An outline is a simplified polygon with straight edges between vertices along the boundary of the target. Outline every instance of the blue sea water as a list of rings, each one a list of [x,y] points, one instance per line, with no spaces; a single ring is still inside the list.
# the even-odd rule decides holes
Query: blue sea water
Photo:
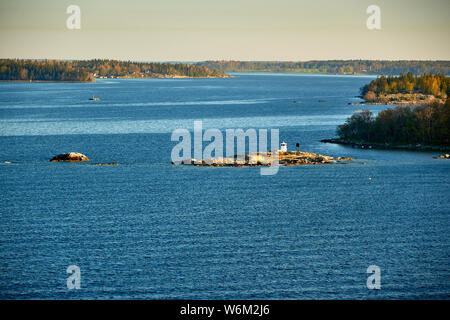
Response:
[[[450,298],[449,208],[450,192],[450,162],[431,158],[436,153],[404,151],[363,150],[318,142],[335,135],[336,127],[359,107],[347,103],[358,100],[359,88],[370,81],[371,77],[263,74],[238,74],[234,79],[106,79],[91,83],[0,83],[0,298],[7,299],[406,299]],[[260,168],[207,168],[171,165],[172,131],[177,128],[193,129],[194,120],[203,120],[203,128],[277,128],[291,150],[299,140],[303,150],[334,156],[349,156],[356,159],[351,164],[313,166],[282,167],[275,176],[260,176]],[[49,159],[57,154],[72,151],[84,153],[92,160],[86,163],[50,163]],[[381,290],[367,290],[368,265],[378,265],[381,270]],[[78,265],[81,271],[81,290],[67,290],[68,265]],[[120,162],[119,166],[96,166],[100,162]],[[367,106],[376,113],[387,106]],[[101,101],[87,101],[93,96],[101,97]]]

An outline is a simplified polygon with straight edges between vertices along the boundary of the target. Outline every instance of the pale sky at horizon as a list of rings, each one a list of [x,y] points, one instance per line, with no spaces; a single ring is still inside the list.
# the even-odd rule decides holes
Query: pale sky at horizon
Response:
[[[450,0],[316,0],[312,1],[294,0],[135,0],[122,1],[104,0],[0,0],[0,58],[75,59],[103,58],[142,61],[259,60],[296,61],[341,59],[434,60],[450,60],[450,18]],[[366,26],[366,8],[373,3],[381,8],[381,30],[368,30]],[[81,30],[70,30],[66,28],[67,13],[66,9],[71,3],[81,7]]]

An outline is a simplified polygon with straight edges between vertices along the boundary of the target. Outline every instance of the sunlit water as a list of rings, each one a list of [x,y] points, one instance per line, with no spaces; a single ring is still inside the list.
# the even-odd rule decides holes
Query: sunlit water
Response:
[[[188,299],[386,299],[448,298],[450,290],[449,258],[449,238],[450,162],[431,158],[436,153],[353,149],[336,145],[319,143],[321,139],[333,137],[337,126],[361,106],[347,105],[357,99],[359,88],[370,81],[369,77],[241,74],[232,79],[99,80],[95,83],[0,83],[0,298],[89,299],[103,298]],[[327,155],[355,157],[353,164],[337,165],[282,167],[275,176],[261,176],[259,168],[205,168],[171,165],[171,132],[177,128],[193,129],[193,120],[203,120],[203,128],[280,128],[280,137],[292,150],[298,141],[302,149]],[[84,153],[92,160],[87,163],[48,163],[53,155],[71,151]],[[78,265],[81,270],[81,290],[67,290],[68,265]],[[368,265],[381,267],[381,290],[367,290]],[[119,166],[95,166],[100,162],[120,162]],[[92,96],[100,97],[102,101],[87,101]],[[370,106],[375,113],[385,106]]]

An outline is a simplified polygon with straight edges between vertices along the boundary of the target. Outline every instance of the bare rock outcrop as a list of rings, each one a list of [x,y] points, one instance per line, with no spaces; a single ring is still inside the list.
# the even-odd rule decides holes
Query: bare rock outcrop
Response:
[[[75,152],[71,152],[69,153],[65,153],[57,155],[51,159],[50,158],[50,162],[76,162],[89,161],[89,158],[83,154]]]
[[[238,167],[261,166],[270,166],[273,160],[271,152],[267,152],[263,153],[256,153],[246,154],[242,157],[237,156],[226,158],[209,159],[207,160],[203,159],[201,160],[192,159],[179,163],[172,163],[175,164],[191,164],[195,166],[205,166],[222,167],[227,166]],[[332,157],[308,152],[294,151],[286,151],[288,152],[278,151],[278,159],[279,165],[284,166],[307,165],[325,164],[346,163],[345,161],[352,160],[352,158],[346,157]]]
[[[450,159],[450,154],[442,154],[444,155],[435,156],[432,158],[439,159]]]

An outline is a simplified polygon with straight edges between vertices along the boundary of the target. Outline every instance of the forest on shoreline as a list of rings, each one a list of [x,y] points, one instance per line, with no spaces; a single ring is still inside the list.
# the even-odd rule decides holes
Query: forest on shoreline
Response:
[[[450,74],[450,61],[401,60],[396,61],[380,60],[335,60],[287,62],[267,61],[223,61],[205,61],[196,63],[196,65],[203,66],[224,72],[264,72],[287,73],[322,73],[326,74],[385,75],[398,75],[402,73],[412,72],[413,74],[434,73]]]
[[[388,95],[405,94],[415,94],[430,95],[436,98],[440,98],[445,100],[450,93],[450,77],[448,77],[443,74],[424,74],[417,76],[409,72],[405,75],[401,74],[397,77],[391,76],[382,76],[372,81],[361,88],[361,95],[364,100],[371,102],[388,102],[386,98]]]
[[[297,62],[255,61],[205,61],[191,64],[187,63],[162,63],[123,61],[102,59],[82,60],[33,60],[11,59],[0,59],[0,80],[19,81],[64,81],[87,82],[94,81],[95,78],[175,78],[179,77],[202,78],[224,78],[230,76],[225,72],[265,72],[290,73],[353,74],[357,75],[372,74],[382,75],[415,74],[433,73],[446,75],[450,74],[450,61],[394,61],[360,60],[338,60]]]
[[[380,111],[376,117],[368,110],[353,114],[346,122],[337,128],[337,134],[343,142],[372,143],[377,143],[393,145],[421,145],[450,147],[450,100],[448,97],[445,103],[434,102],[428,105],[416,106],[400,106]]]
[[[96,77],[113,78],[175,78],[180,77],[201,78],[230,77],[222,72],[210,69],[206,67],[179,63],[174,64],[168,63],[146,63],[126,61],[108,60],[76,60],[72,61],[60,60],[30,60],[8,59],[0,59],[0,80],[9,81],[57,81],[80,82],[92,82]]]
[[[401,74],[397,77],[389,76],[381,76],[361,88],[361,95],[366,101],[378,103],[392,103],[398,105],[394,108],[387,109],[379,112],[375,118],[370,110],[364,110],[349,117],[344,124],[338,126],[337,133],[341,143],[371,143],[389,145],[421,145],[450,147],[450,78],[442,74],[425,74],[418,76],[409,72],[405,75]]]

